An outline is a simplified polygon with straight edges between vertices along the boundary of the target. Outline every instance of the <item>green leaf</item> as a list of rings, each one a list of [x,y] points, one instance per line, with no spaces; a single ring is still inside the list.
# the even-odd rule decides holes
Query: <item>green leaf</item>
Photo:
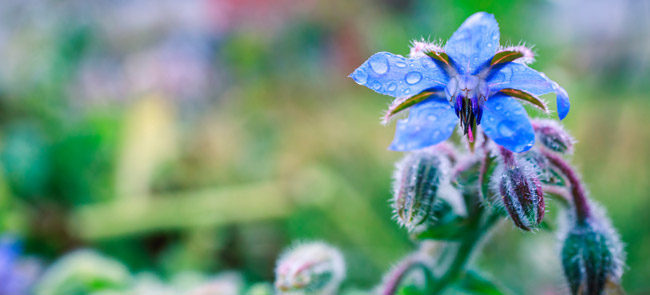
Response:
[[[424,239],[447,240],[458,240],[465,236],[468,231],[469,224],[468,220],[460,216],[454,215],[455,216],[448,217],[448,219],[440,222],[435,225],[428,228],[424,231],[419,233],[414,234],[413,238],[420,240]]]
[[[519,58],[524,57],[524,55],[522,52],[514,50],[505,50],[507,51],[502,51],[495,54],[491,62],[491,66],[504,63],[511,62]]]
[[[507,95],[529,103],[547,113],[550,111],[543,100],[532,94],[521,90],[508,88],[500,90],[500,92]]]
[[[486,278],[477,272],[472,270],[469,270],[458,279],[455,287],[463,292],[470,294],[495,295],[504,295],[511,293],[505,290],[498,284]]]
[[[480,196],[485,204],[490,204],[490,193],[489,188],[490,184],[490,180],[495,169],[497,165],[496,156],[491,156],[488,152],[483,160],[481,168],[482,170],[479,178],[480,184]]]
[[[436,92],[429,91],[425,91],[408,98],[402,99],[397,99],[389,108],[384,118],[384,122],[388,122],[392,116],[428,98]]]
[[[426,290],[425,290],[420,287],[412,285],[407,285],[409,286],[400,287],[396,293],[398,295],[427,295],[427,294]]]
[[[450,61],[448,56],[445,52],[429,51],[430,52],[425,52],[426,55],[430,57],[443,63],[448,66],[451,66]]]

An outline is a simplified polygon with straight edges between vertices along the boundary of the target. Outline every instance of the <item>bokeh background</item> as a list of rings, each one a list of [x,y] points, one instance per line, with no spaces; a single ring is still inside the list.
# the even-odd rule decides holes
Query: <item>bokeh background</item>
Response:
[[[187,277],[208,277],[227,272],[247,284],[272,280],[275,257],[294,240],[325,240],[342,249],[349,265],[346,286],[370,288],[378,283],[383,272],[413,247],[406,233],[393,222],[388,204],[393,164],[401,155],[387,150],[395,126],[381,126],[378,118],[391,100],[356,84],[346,76],[374,52],[385,51],[406,55],[411,39],[446,40],[466,17],[479,10],[494,13],[500,24],[502,43],[533,45],[538,57],[533,66],[564,86],[571,96],[572,109],[564,123],[579,141],[572,161],[579,167],[594,199],[604,205],[626,244],[628,266],[622,282],[629,294],[650,294],[650,115],[650,2],[630,0],[463,1],[367,0],[99,0],[3,0],[0,5],[0,229],[24,240],[24,255],[35,258],[43,268],[74,249],[91,248],[119,262],[130,275],[173,286]],[[553,232],[523,233],[504,221],[475,263],[517,294],[562,294],[565,290]],[[546,97],[554,110],[554,97]]]

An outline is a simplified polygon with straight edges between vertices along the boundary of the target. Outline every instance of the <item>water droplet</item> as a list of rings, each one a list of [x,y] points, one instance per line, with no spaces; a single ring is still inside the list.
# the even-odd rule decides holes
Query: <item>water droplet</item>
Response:
[[[496,34],[493,34],[492,39],[492,40],[496,40],[500,37]]]
[[[410,72],[406,75],[405,79],[407,83],[412,85],[417,83],[421,81],[422,79],[422,74],[418,72]]]
[[[396,61],[398,62],[395,62],[395,65],[400,68],[402,68],[406,67],[406,63],[400,61]]]
[[[497,128],[498,128],[498,133],[503,137],[512,137],[515,133],[515,131],[510,128],[512,127],[508,126],[513,122],[508,121],[504,121],[500,123],[499,124]]]
[[[368,76],[366,72],[360,69],[358,69],[352,74],[352,77],[357,83],[361,84],[365,84],[367,81]]]
[[[403,93],[406,94],[410,94],[410,89],[407,88],[403,90]]]
[[[372,81],[371,87],[375,90],[379,90],[381,88],[381,84],[379,82],[375,81],[373,83]]]
[[[495,121],[494,117],[489,117],[488,119],[490,122],[494,122]]]
[[[388,62],[386,58],[384,56],[380,55],[375,55],[369,60],[369,64],[371,68],[375,73],[379,74],[383,74],[387,72],[388,70]]]
[[[493,46],[492,43],[487,43],[487,47],[490,48]]]
[[[388,91],[395,91],[397,87],[398,86],[394,83],[390,83],[387,88]]]
[[[427,119],[430,121],[434,121],[438,118],[437,117],[433,115],[429,115],[428,117],[427,115]]]
[[[498,104],[495,108],[498,112],[499,111],[503,109],[503,108],[502,104]]]
[[[436,130],[433,135],[434,138],[438,138],[440,135],[440,131]]]

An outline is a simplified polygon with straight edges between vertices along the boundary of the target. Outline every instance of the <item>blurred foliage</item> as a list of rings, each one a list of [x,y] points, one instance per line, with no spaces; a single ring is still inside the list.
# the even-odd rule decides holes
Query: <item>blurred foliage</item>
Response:
[[[271,279],[276,254],[292,240],[324,239],[344,250],[348,266],[348,283],[366,288],[377,284],[381,274],[411,246],[407,236],[392,221],[388,203],[392,164],[399,154],[386,151],[394,127],[381,127],[377,120],[388,103],[345,77],[375,51],[407,54],[410,39],[447,37],[471,13],[482,10],[494,13],[501,26],[502,43],[532,42],[538,55],[536,66],[567,88],[574,106],[565,123],[579,141],[573,161],[580,166],[593,197],[604,205],[627,245],[629,269],[622,280],[629,293],[648,293],[645,276],[650,270],[650,232],[648,228],[650,203],[650,138],[647,97],[650,62],[650,25],[643,13],[649,6],[642,1],[394,1],[197,0],[189,1],[81,1],[13,0],[0,3],[0,135],[0,229],[21,235],[27,240],[26,253],[49,262],[75,248],[91,247],[121,262],[133,273],[148,272],[169,281],[184,270],[210,274],[238,268],[247,283]],[[562,291],[559,258],[553,250],[554,237],[544,232],[532,236],[503,225],[486,247],[478,265],[518,293],[555,294]]]

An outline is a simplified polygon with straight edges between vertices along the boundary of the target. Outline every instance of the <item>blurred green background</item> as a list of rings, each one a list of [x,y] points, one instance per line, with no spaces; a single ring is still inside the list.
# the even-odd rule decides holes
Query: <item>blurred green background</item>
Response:
[[[406,233],[392,221],[388,204],[393,164],[401,155],[387,150],[395,126],[382,127],[378,118],[391,100],[356,84],[346,76],[374,52],[385,51],[406,55],[411,39],[445,40],[472,13],[483,10],[494,14],[500,24],[502,44],[533,44],[538,60],[532,65],[568,89],[573,107],[564,123],[579,141],[572,161],[579,167],[594,199],[603,204],[627,245],[627,267],[622,283],[630,294],[650,294],[647,276],[650,271],[650,104],[648,100],[650,71],[650,2],[629,0],[468,1],[362,0],[186,0],[82,1],[10,0],[0,2],[0,231],[16,232],[26,240],[26,252],[48,262],[73,249],[91,247],[124,263],[132,273],[147,271],[166,279],[185,270],[213,273],[237,269],[248,282],[272,281],[276,255],[294,240],[325,240],[342,249],[348,262],[348,285],[369,288],[378,283],[383,272],[413,247]],[[524,233],[503,222],[476,262],[517,294],[561,294],[565,292],[554,233]],[[554,96],[546,97],[554,110]]]

